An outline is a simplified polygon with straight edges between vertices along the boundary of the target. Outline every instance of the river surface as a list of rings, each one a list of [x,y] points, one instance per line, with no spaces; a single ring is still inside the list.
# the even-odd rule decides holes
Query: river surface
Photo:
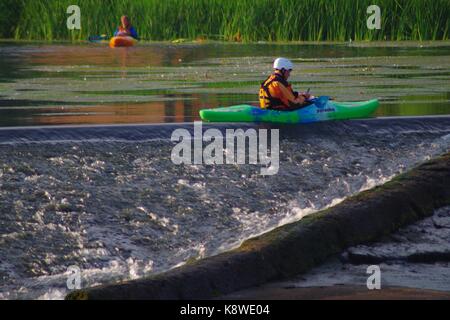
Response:
[[[203,44],[144,44],[135,48],[113,50],[99,44],[74,45],[2,42],[0,46],[0,233],[0,298],[60,299],[68,292],[66,285],[69,265],[82,269],[82,287],[144,276],[235,247],[246,239],[341,201],[352,194],[385,182],[417,164],[450,150],[450,64],[449,45],[426,46],[419,44],[404,46],[333,45]],[[375,119],[319,123],[300,126],[272,127],[268,125],[207,125],[223,131],[227,128],[280,128],[280,167],[277,175],[261,177],[259,165],[175,165],[169,156],[176,143],[169,140],[174,129],[183,127],[192,133],[192,121],[198,120],[198,109],[244,103],[256,104],[258,85],[270,72],[270,64],[275,56],[286,56],[293,59],[297,67],[292,79],[294,86],[305,91],[309,87],[315,95],[329,95],[342,102],[380,98],[381,106]]]
[[[329,95],[340,101],[353,101],[379,98],[382,104],[376,116],[449,114],[450,43],[446,42],[439,45],[410,44],[404,47],[356,44],[297,45],[239,44],[212,43],[208,44],[142,44],[134,48],[111,49],[103,44],[68,45],[64,44],[13,43],[1,42],[0,47],[0,126],[73,124],[189,122],[199,118],[197,110],[207,107],[227,106],[242,103],[257,104],[259,84],[269,75],[274,57],[285,56],[292,59],[296,67],[290,79],[295,89],[305,92],[309,87],[314,95]]]

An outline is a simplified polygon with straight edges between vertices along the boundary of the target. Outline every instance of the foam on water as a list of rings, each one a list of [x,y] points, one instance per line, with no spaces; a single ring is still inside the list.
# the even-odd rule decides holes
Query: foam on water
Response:
[[[140,277],[164,270],[232,248],[248,238],[340,202],[348,196],[385,182],[416,164],[448,151],[450,147],[450,127],[446,118],[431,119],[377,120],[332,123],[282,128],[280,134],[280,172],[273,176],[261,176],[257,165],[174,165],[169,158],[174,144],[168,138],[175,126],[129,126],[117,127],[26,129],[0,130],[0,187],[1,218],[0,223],[0,298],[59,299],[67,293],[66,284],[68,266],[77,265],[82,271],[82,287]]]

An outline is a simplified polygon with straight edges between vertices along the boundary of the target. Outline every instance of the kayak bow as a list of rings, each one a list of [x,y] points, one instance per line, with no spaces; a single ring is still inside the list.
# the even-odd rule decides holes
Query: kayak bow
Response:
[[[128,36],[116,36],[118,37],[112,37],[109,44],[111,48],[120,47],[129,47],[134,46],[137,42],[137,40],[132,37]]]

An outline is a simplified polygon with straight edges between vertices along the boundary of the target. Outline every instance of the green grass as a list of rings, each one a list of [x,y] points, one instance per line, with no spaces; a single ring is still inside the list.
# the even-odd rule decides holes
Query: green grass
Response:
[[[2,26],[0,37],[7,38],[42,40],[84,40],[90,35],[106,33],[110,35],[117,26],[121,15],[126,14],[132,18],[142,38],[148,40],[172,40],[181,38],[194,39],[200,38],[236,41],[322,41],[375,40],[448,40],[450,0],[257,0],[84,0],[80,1],[64,0],[0,0],[0,19]],[[81,9],[82,31],[71,31],[66,28],[66,7],[77,2]],[[380,6],[382,17],[382,30],[368,30],[366,26],[367,15],[366,10],[369,5],[374,3]]]

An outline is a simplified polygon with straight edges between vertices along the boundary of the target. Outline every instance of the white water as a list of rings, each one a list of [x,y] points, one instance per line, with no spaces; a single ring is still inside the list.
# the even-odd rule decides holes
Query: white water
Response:
[[[171,143],[167,141],[106,142],[18,143],[13,146],[0,145],[0,195],[2,219],[0,223],[0,298],[61,299],[66,293],[67,268],[74,264],[82,269],[82,287],[126,279],[133,279],[181,265],[190,259],[203,258],[239,245],[245,239],[299,219],[308,214],[336,204],[351,195],[385,182],[416,164],[448,151],[450,147],[450,136],[442,131],[428,132],[426,127],[409,134],[383,131],[368,134],[345,132],[345,137],[336,134],[314,133],[307,136],[285,138],[281,140],[280,173],[271,177],[260,176],[258,167],[249,165],[231,166],[174,166],[170,160]]]

